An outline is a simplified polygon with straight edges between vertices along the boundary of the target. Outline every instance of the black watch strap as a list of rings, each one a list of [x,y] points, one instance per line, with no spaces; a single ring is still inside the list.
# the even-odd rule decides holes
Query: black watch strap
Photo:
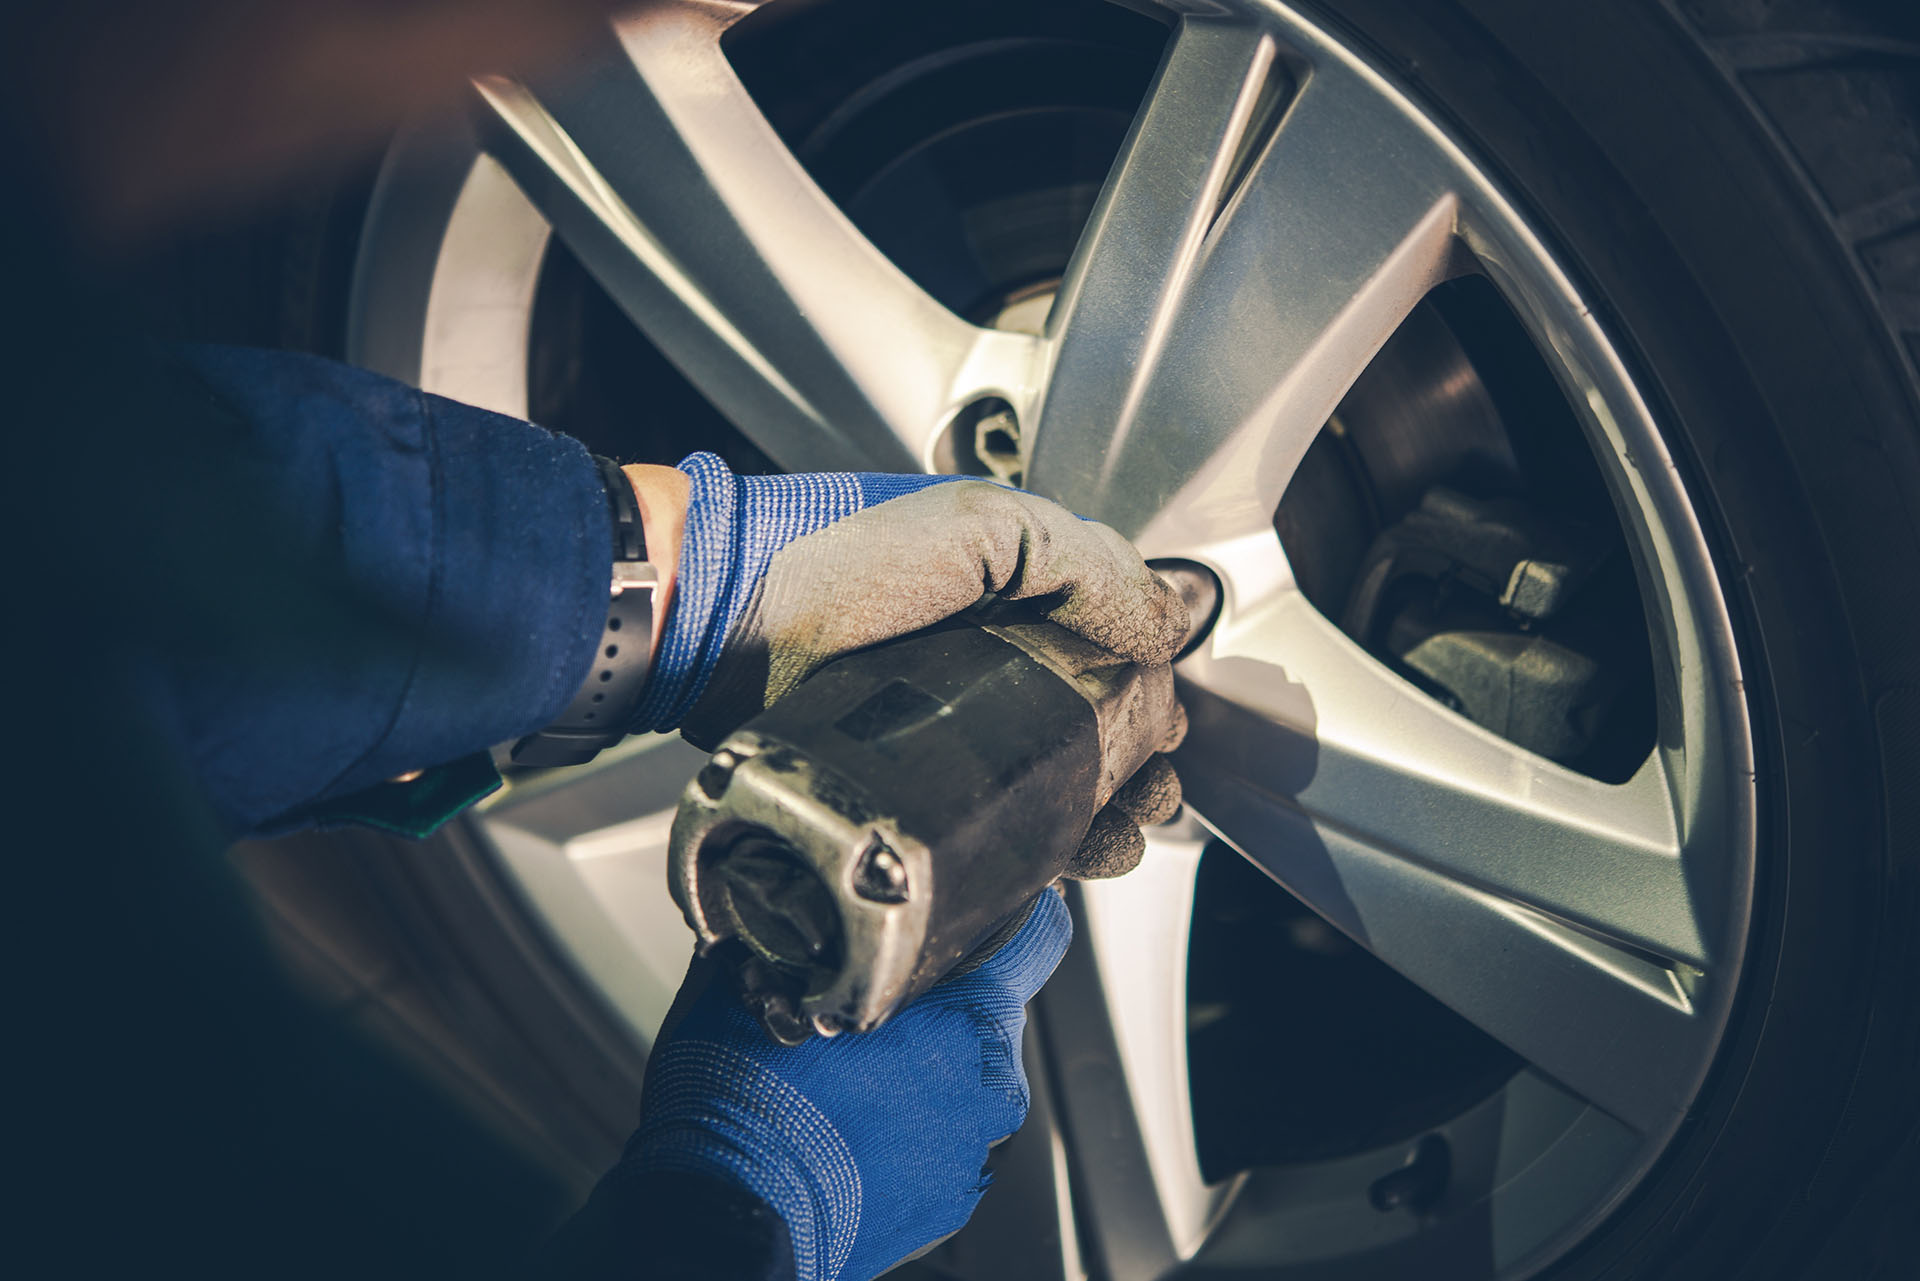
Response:
[[[534,767],[582,764],[624,737],[637,709],[651,665],[651,645],[657,576],[647,557],[641,513],[632,485],[616,463],[596,456],[612,516],[613,558],[609,610],[594,661],[580,690],[552,724],[516,743],[510,755],[515,764]]]

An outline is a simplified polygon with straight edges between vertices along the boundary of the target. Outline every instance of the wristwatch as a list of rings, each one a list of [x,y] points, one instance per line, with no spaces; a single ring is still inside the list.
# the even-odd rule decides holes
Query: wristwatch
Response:
[[[511,750],[511,760],[520,766],[541,767],[582,764],[624,738],[640,701],[650,668],[655,595],[659,584],[657,568],[648,561],[640,508],[631,482],[612,459],[595,457],[606,490],[612,519],[613,554],[609,610],[595,659],[580,690],[556,719],[540,731],[522,738]]]

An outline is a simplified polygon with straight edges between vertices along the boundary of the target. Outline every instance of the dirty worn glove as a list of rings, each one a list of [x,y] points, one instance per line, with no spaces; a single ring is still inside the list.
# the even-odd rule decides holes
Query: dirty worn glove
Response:
[[[936,986],[879,1029],[785,1047],[769,1038],[723,981],[701,992],[650,1064],[639,1127],[621,1164],[631,1172],[668,1171],[712,1177],[745,1188],[773,1209],[789,1227],[798,1281],[865,1281],[964,1226],[990,1179],[982,1170],[992,1145],[1013,1133],[1025,1119],[1031,1099],[1020,1055],[1026,1005],[1054,970],[1072,938],[1071,919],[1058,893],[1045,892],[1014,937],[977,968]]]
[[[1184,640],[1189,616],[1177,593],[1156,577],[1121,535],[1034,495],[967,477],[854,473],[736,476],[714,455],[700,453],[679,464],[692,480],[675,600],[634,729],[681,729],[690,742],[708,749],[834,657],[933,625],[974,605],[989,593],[1040,603],[1049,618],[1119,656],[1152,665],[1170,661]],[[1164,821],[1180,803],[1178,783],[1163,757],[1155,757],[1097,818],[1070,875],[1111,876],[1132,869],[1143,847],[1139,824]]]
[[[1144,763],[1131,779],[1120,787],[1106,806],[1096,813],[1088,831],[1064,872],[1067,877],[1080,880],[1106,879],[1123,875],[1138,865],[1144,855],[1145,839],[1142,829],[1170,821],[1179,810],[1182,799],[1181,784],[1166,755],[1179,745],[1177,736]],[[1185,734],[1184,716],[1178,722],[1180,736]]]

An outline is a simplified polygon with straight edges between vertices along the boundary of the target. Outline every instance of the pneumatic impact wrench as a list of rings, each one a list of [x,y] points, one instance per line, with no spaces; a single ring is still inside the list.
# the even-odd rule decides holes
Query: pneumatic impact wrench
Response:
[[[999,606],[837,659],[724,740],[684,793],[671,833],[669,886],[705,952],[720,946],[732,954],[746,1001],[769,1032],[785,1043],[876,1027],[975,953],[987,954],[1024,921],[1034,899],[1066,871],[1095,814],[1153,753],[1178,735],[1171,669],[1123,662],[1056,624]],[[1188,602],[1194,623],[1188,647],[1211,620],[1217,596],[1210,573],[1180,562],[1160,569]]]

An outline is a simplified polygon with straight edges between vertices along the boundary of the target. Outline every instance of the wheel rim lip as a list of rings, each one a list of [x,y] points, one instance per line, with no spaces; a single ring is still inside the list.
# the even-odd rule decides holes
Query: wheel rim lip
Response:
[[[1725,959],[1717,968],[1710,1009],[1717,1043],[1737,987],[1751,897],[1756,830],[1752,740],[1731,621],[1694,503],[1623,356],[1554,254],[1500,188],[1435,119],[1369,67],[1386,91],[1401,98],[1511,218],[1500,240],[1475,246],[1483,268],[1519,315],[1566,391],[1612,484],[1632,491],[1632,507],[1618,501],[1630,539],[1661,570],[1666,593],[1645,602],[1679,649],[1715,678],[1687,717],[1690,726],[1709,723],[1724,756],[1727,843],[1738,857],[1726,894]],[[504,361],[466,358],[449,351],[448,334],[491,351],[525,351],[547,224],[514,208],[512,181],[459,137],[414,134],[395,150],[368,219],[367,250],[356,265],[348,355],[360,363],[519,417],[526,413],[524,362]],[[1611,1194],[1529,1257],[1515,1260],[1501,1275],[1523,1275],[1560,1252],[1560,1239],[1578,1240],[1623,1199],[1663,1152],[1682,1118],[1677,1114],[1661,1134],[1649,1138]],[[1215,567],[1226,583],[1229,605],[1270,588],[1238,562],[1232,548],[1188,547],[1181,554]],[[1247,4],[1295,31],[1308,31],[1358,59],[1298,12],[1278,3]],[[495,322],[477,338],[472,323],[484,312]],[[1710,1064],[1699,1063],[1691,1099]],[[503,263],[500,247],[518,246]]]

